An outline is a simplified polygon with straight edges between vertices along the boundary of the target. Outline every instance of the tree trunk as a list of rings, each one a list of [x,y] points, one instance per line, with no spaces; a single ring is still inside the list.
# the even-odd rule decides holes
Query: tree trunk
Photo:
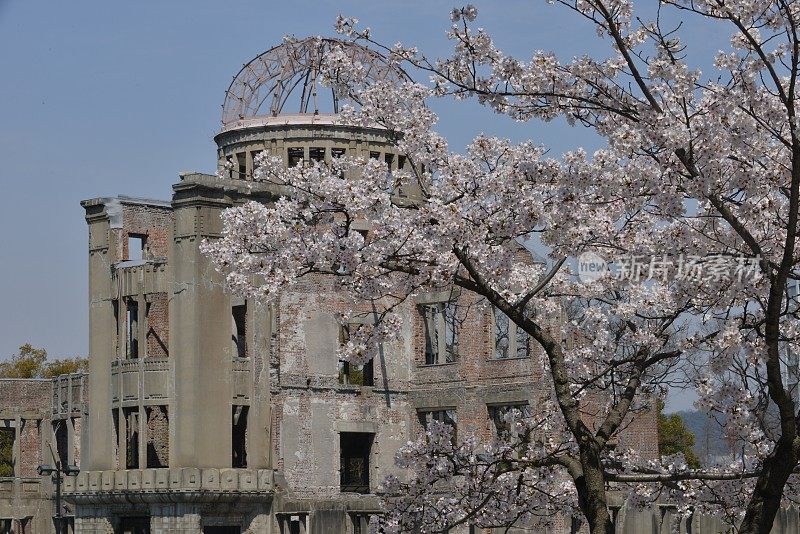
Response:
[[[758,478],[751,498],[747,505],[746,512],[739,531],[740,534],[769,534],[772,528],[776,514],[780,507],[783,490],[788,479],[797,465],[797,457],[794,449],[793,440],[782,435],[774,449],[765,461]]]
[[[614,529],[608,509],[603,471],[600,459],[600,448],[594,439],[589,439],[580,444],[580,458],[583,474],[574,480],[577,489],[579,505],[588,522],[591,534],[614,534]]]

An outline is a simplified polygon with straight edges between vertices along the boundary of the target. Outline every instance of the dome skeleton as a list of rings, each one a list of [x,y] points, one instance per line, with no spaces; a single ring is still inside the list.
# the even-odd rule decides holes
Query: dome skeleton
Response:
[[[223,126],[245,119],[260,116],[276,116],[282,113],[320,113],[317,88],[322,71],[322,61],[326,54],[335,49],[343,50],[351,60],[363,64],[366,73],[365,78],[366,82],[397,81],[408,78],[401,69],[390,64],[384,56],[356,43],[321,37],[308,37],[303,39],[291,39],[264,52],[243,66],[234,78],[226,92],[222,115]],[[326,89],[331,91],[333,113],[339,112],[339,98],[334,87]],[[296,96],[299,91],[299,108],[291,110],[284,109],[292,96]]]

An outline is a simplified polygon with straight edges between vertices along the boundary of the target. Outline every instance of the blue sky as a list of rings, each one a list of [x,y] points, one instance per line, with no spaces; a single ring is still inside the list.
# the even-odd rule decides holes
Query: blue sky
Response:
[[[180,170],[214,171],[216,134],[225,90],[241,65],[281,40],[283,36],[332,35],[336,14],[358,17],[382,42],[415,44],[432,56],[449,53],[446,32],[453,1],[362,2],[352,1],[187,1],[153,2],[0,0],[0,179],[4,201],[0,216],[0,299],[0,359],[9,356],[25,341],[46,348],[53,357],[86,354],[88,342],[87,282],[87,232],[79,200],[119,194],[167,199]],[[477,2],[480,22],[507,52],[526,58],[534,49],[554,49],[564,60],[581,53],[604,55],[608,42],[600,41],[586,22],[542,0],[505,0],[501,2]],[[476,134],[482,132],[546,144],[557,154],[582,144],[594,148],[597,140],[584,128],[569,128],[561,122],[519,124],[472,103],[441,102],[434,107],[441,115],[440,131],[448,137],[453,148],[460,149]],[[689,28],[690,39],[705,47],[710,35]]]

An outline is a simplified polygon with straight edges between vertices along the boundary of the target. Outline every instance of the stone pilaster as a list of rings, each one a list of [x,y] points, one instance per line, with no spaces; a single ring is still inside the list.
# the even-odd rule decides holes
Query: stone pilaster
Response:
[[[88,382],[92,403],[86,422],[86,430],[82,435],[84,442],[82,446],[82,465],[90,469],[108,469],[113,467],[113,425],[111,408],[111,361],[116,358],[115,351],[116,325],[112,299],[111,266],[117,260],[118,236],[115,229],[121,228],[121,208],[117,199],[95,199],[82,202],[89,227],[89,373]]]

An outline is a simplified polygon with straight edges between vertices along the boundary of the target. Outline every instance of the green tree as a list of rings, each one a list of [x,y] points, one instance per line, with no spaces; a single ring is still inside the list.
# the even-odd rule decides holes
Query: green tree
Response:
[[[41,376],[45,378],[52,378],[64,374],[68,374],[88,371],[88,358],[75,357],[73,358],[57,359],[47,363],[42,370]]]
[[[658,412],[659,454],[664,456],[682,453],[688,466],[693,469],[697,469],[701,467],[700,461],[693,449],[695,442],[695,435],[688,428],[680,415],[676,414],[664,415],[663,410],[665,405],[663,401],[658,401]]]
[[[9,477],[14,476],[13,461],[13,454],[14,434],[13,429],[0,429],[0,477]]]
[[[88,370],[88,359],[80,357],[57,359],[47,362],[47,353],[45,349],[33,347],[29,342],[20,347],[17,354],[11,356],[8,361],[0,362],[0,378],[51,378],[59,375]]]
[[[42,368],[47,358],[47,353],[45,349],[35,348],[29,343],[20,346],[18,353],[12,356],[8,362],[0,362],[0,377],[7,378],[36,378],[41,376]]]

